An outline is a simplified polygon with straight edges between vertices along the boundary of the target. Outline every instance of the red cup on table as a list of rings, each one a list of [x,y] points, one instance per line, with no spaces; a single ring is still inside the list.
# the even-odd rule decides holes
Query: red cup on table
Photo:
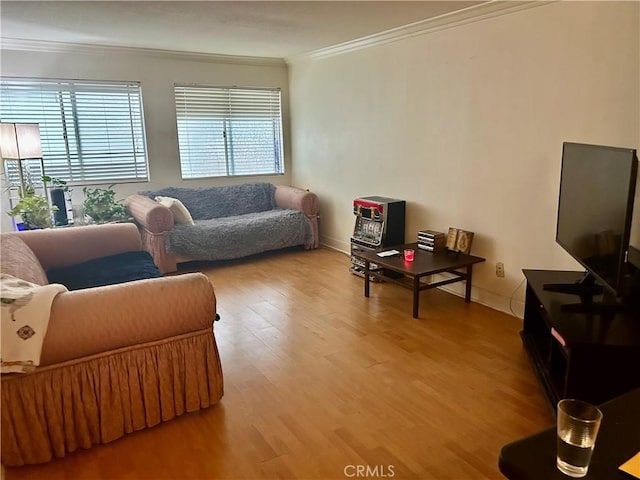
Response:
[[[410,262],[414,261],[415,254],[415,250],[413,249],[404,249],[404,260]]]

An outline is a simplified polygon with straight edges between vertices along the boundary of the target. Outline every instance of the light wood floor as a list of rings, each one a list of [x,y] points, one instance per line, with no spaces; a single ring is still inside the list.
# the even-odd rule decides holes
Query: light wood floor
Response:
[[[217,294],[221,322],[216,323],[215,330],[225,377],[225,395],[218,405],[133,434],[109,444],[74,453],[45,465],[6,469],[6,480],[22,479],[338,479],[355,478],[356,469],[369,467],[368,478],[475,479],[503,479],[496,466],[502,445],[551,425],[553,421],[519,339],[520,320],[436,289],[421,293],[421,319],[411,318],[411,291],[391,284],[372,284],[371,297],[364,299],[362,279],[348,273],[348,256],[324,248],[314,251],[291,251],[242,261],[196,266],[210,277]]]

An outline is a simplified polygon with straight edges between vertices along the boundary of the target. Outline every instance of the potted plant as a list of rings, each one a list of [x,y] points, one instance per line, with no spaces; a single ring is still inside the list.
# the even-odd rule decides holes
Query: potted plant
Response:
[[[131,218],[125,206],[119,201],[115,200],[115,192],[112,188],[114,184],[105,189],[99,188],[93,188],[83,187],[85,198],[83,205],[84,209],[84,214],[88,216],[96,223],[103,223],[127,221]]]
[[[15,216],[19,215],[23,220],[24,228],[28,230],[40,228],[48,228],[52,226],[51,212],[58,211],[56,206],[50,207],[45,196],[38,195],[31,189],[27,189],[11,211],[7,212],[11,216]]]

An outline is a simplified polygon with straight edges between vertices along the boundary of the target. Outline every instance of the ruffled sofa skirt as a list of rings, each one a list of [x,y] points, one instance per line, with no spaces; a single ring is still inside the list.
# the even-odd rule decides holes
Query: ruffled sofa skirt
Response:
[[[1,450],[2,462],[6,467],[48,462],[54,457],[62,457],[78,449],[109,442],[135,431],[154,426],[184,413],[206,408],[218,402],[223,394],[223,378],[219,356],[212,329],[208,329],[49,366],[41,367],[29,374],[3,375],[1,387],[2,408],[1,415]]]

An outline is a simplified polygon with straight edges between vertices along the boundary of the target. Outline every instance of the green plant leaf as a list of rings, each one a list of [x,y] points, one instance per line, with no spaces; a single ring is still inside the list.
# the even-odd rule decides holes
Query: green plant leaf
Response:
[[[50,208],[46,198],[43,196],[32,193],[28,193],[17,202],[13,209],[7,212],[10,216],[20,216],[28,227],[47,228],[52,227],[51,213],[58,210],[57,205]]]
[[[111,188],[116,184],[111,184],[107,189],[83,187],[83,192],[85,195],[85,199],[83,203],[85,214],[92,218],[96,223],[103,223],[115,221],[121,221],[129,219],[129,214],[125,206],[115,199],[115,191]]]

